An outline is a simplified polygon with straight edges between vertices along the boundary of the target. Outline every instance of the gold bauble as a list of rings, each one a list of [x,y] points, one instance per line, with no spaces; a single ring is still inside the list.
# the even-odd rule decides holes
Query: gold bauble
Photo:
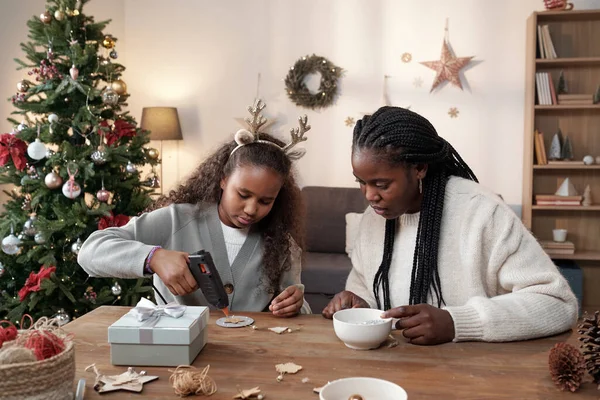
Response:
[[[111,83],[111,87],[114,91],[120,95],[123,95],[127,93],[127,85],[123,80],[119,79],[117,80],[116,80]]]
[[[158,159],[159,155],[159,151],[158,150],[154,148],[150,148],[149,150],[148,148],[148,156],[149,158],[155,160],[153,159]]]
[[[107,48],[108,49],[112,49],[115,45],[115,41],[113,37],[109,35],[108,35],[106,36],[105,36],[102,42],[103,47]]]
[[[59,21],[65,20],[64,19],[65,17],[65,13],[61,10],[56,10],[54,14],[54,18]]]
[[[29,83],[23,80],[17,83],[17,90],[22,93],[23,93],[27,92],[30,86],[29,87]]]
[[[44,23],[49,25],[52,19],[52,15],[47,11],[43,12],[45,13],[40,14],[40,20]]]

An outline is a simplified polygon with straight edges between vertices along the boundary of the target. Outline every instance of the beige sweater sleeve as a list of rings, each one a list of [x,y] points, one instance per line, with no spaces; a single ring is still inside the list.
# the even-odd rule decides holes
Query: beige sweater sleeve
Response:
[[[460,256],[463,264],[478,263],[480,273],[497,287],[487,287],[490,296],[473,296],[464,305],[446,307],[452,316],[455,326],[455,341],[479,340],[488,341],[514,341],[557,334],[569,329],[576,321],[578,312],[577,301],[568,284],[552,261],[539,244],[514,213],[504,204],[491,205],[478,195],[470,201],[468,217],[461,224]]]

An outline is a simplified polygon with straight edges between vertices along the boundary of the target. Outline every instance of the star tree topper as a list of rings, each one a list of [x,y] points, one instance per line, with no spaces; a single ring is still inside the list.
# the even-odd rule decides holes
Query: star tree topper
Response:
[[[430,93],[434,91],[439,85],[446,81],[447,81],[456,86],[462,90],[463,88],[461,83],[459,74],[461,69],[465,68],[474,56],[466,57],[456,57],[453,53],[450,46],[448,36],[448,27],[446,24],[445,32],[445,36],[439,61],[431,61],[421,62],[421,64],[436,71],[436,76],[431,88]]]

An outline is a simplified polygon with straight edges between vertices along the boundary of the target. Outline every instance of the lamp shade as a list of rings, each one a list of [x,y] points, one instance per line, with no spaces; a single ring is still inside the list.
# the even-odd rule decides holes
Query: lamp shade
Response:
[[[177,109],[173,107],[147,107],[142,109],[141,125],[141,129],[150,131],[150,140],[182,140],[182,134],[178,116]]]

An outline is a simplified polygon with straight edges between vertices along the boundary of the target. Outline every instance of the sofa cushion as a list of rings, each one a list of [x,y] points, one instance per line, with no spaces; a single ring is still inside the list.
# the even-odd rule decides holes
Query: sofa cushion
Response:
[[[302,192],[306,206],[306,250],[310,252],[335,253],[341,253],[345,256],[346,226],[345,215],[350,212],[364,212],[368,204],[359,188],[348,188],[308,186],[303,188]]]
[[[350,259],[345,253],[341,254],[307,252],[304,256],[301,280],[305,287],[305,293],[320,293],[332,295],[344,290],[347,277],[352,267]]]

